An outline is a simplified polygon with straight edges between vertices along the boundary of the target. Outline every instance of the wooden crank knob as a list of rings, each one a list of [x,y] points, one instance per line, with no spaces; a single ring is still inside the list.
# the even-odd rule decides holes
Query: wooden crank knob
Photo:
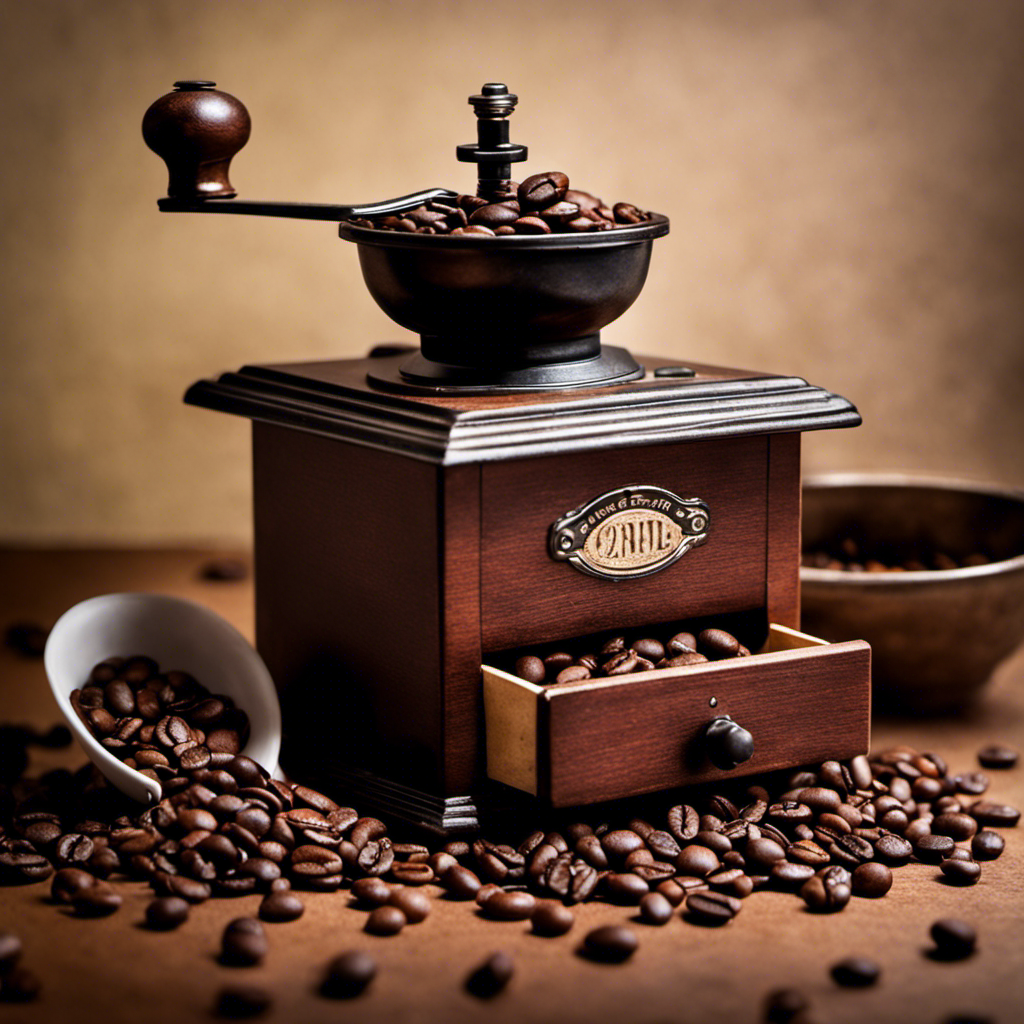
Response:
[[[228,178],[230,160],[248,141],[251,125],[248,111],[237,98],[214,88],[216,82],[188,80],[174,83],[174,90],[154,102],[145,113],[142,124],[143,136],[147,145],[165,161],[169,173],[168,196],[181,199],[232,198],[236,193]]]

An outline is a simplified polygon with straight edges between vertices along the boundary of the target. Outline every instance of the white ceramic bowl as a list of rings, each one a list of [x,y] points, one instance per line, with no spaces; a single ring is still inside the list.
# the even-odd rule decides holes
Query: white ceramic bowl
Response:
[[[94,665],[108,657],[143,654],[156,660],[163,671],[178,670],[188,672],[213,693],[228,695],[250,718],[251,734],[243,752],[272,773],[277,769],[281,738],[281,713],[276,691],[266,666],[248,641],[230,624],[211,611],[192,602],[170,596],[138,593],[100,595],[75,605],[60,618],[49,635],[44,654],[45,669],[55,698],[68,725],[94,764],[115,787],[139,802],[152,803],[161,799],[161,784],[124,764],[97,741],[70,705],[70,693],[85,684]]]

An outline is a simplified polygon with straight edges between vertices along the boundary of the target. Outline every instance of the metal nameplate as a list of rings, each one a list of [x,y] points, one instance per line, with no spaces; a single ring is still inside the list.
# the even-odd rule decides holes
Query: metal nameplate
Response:
[[[698,498],[682,498],[658,486],[630,485],[606,493],[561,517],[551,525],[548,550],[554,560],[567,561],[582,572],[605,579],[618,580],[644,577],[668,567],[693,548],[706,542],[710,525],[710,513],[707,504]]]

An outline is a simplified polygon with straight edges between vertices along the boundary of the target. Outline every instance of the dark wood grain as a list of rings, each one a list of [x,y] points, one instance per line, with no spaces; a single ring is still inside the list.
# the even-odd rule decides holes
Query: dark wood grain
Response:
[[[478,773],[481,643],[480,568],[481,541],[480,490],[481,471],[478,464],[439,469],[443,545],[441,555],[441,687],[442,739],[445,794],[452,795],[468,793]]]
[[[769,621],[797,629],[800,625],[800,586],[799,569],[801,553],[801,469],[800,460],[801,434],[772,434],[769,439],[768,460],[768,527],[766,553],[767,607]]]
[[[768,443],[765,436],[583,453],[483,466],[483,544],[481,589],[483,642],[485,652],[577,636],[607,629],[661,623],[696,616],[759,608],[765,604],[766,485]],[[708,540],[662,571],[640,579],[612,581],[586,576],[567,563],[553,561],[548,554],[548,531],[554,519],[612,489],[632,484],[656,484],[685,498],[698,497],[708,503],[712,519]]]
[[[319,778],[337,764],[356,766],[436,792],[442,784],[442,734],[438,488],[437,469],[429,464],[301,432],[258,423],[254,425],[254,495],[257,644],[280,691],[285,728],[282,762],[287,770]]]
[[[556,807],[584,804],[835,758],[847,758],[867,751],[870,741],[870,647],[861,640],[841,644],[786,651],[657,673],[645,679],[550,686],[541,697],[537,749],[547,758],[539,774],[541,793]],[[701,733],[711,720],[726,713],[754,735],[754,757],[730,773],[708,765],[701,752]]]

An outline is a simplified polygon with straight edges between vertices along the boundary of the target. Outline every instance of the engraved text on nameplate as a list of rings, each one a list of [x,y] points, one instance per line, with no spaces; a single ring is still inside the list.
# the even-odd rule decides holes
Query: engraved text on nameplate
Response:
[[[662,488],[649,485],[630,485],[602,495],[559,518],[551,527],[548,550],[553,559],[567,561],[579,570],[595,576],[617,580],[647,576],[672,564],[688,551],[706,540],[710,524],[709,507],[698,498],[682,498]]]

